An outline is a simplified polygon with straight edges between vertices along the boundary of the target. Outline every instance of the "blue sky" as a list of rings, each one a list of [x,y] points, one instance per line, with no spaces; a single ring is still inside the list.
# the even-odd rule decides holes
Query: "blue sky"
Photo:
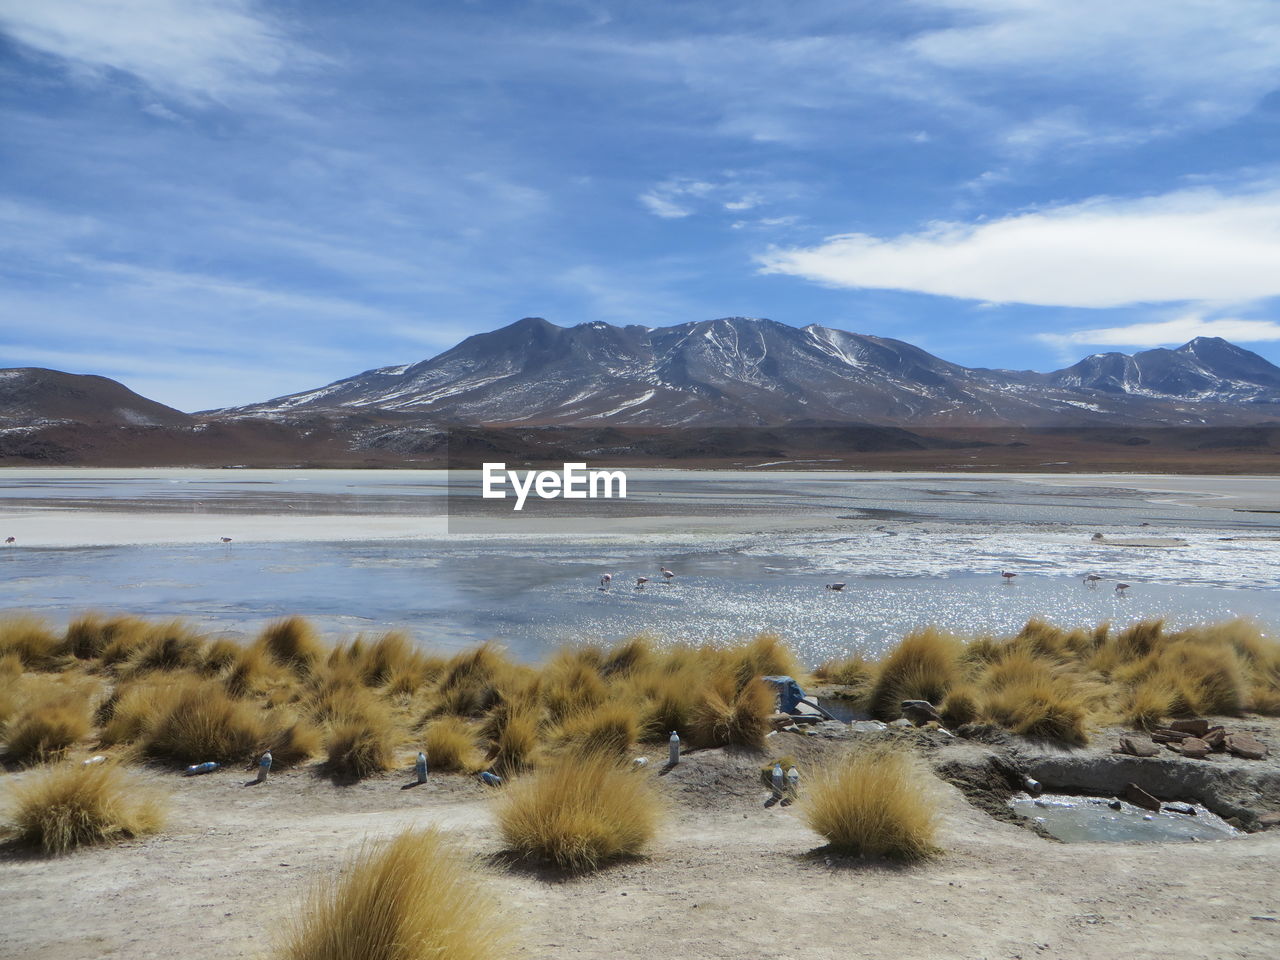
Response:
[[[467,336],[535,314],[566,326],[592,320],[657,326],[734,314],[898,337],[964,364],[1052,370],[1091,352],[1180,344],[1194,335],[1223,335],[1280,363],[1280,8],[1274,0],[978,0],[691,2],[290,0],[0,0],[0,366],[35,365],[115,377],[141,393],[188,410],[266,399],[368,369],[426,358]]]

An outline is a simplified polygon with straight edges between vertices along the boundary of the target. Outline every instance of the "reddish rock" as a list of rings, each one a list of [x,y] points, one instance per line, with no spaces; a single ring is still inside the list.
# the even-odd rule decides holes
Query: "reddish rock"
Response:
[[[1172,721],[1169,725],[1170,730],[1186,733],[1197,738],[1203,737],[1210,730],[1210,724],[1208,720],[1201,718],[1193,718]]]
[[[1280,827],[1280,812],[1269,812],[1260,815],[1257,819],[1259,829],[1264,830]]]
[[[1250,759],[1260,760],[1266,757],[1269,751],[1267,746],[1251,735],[1244,733],[1234,733],[1226,736],[1226,747],[1234,756]]]
[[[1201,739],[1208,743],[1211,749],[1216,752],[1222,752],[1225,748],[1225,743],[1226,735],[1225,728],[1221,726],[1215,726],[1210,729]]]
[[[1113,752],[1140,757],[1154,757],[1161,751],[1156,743],[1131,736],[1121,736],[1117,747],[1113,748]]]
[[[1161,802],[1136,784],[1131,782],[1126,785],[1122,793],[1122,797],[1131,804],[1156,813],[1161,810]]]
[[[1174,743],[1179,742],[1191,735],[1185,732],[1177,731],[1167,728],[1158,728],[1151,735],[1153,741],[1159,743]]]
[[[1203,740],[1193,737],[1189,737],[1180,744],[1179,750],[1183,756],[1194,759],[1204,759],[1211,751],[1210,745]]]

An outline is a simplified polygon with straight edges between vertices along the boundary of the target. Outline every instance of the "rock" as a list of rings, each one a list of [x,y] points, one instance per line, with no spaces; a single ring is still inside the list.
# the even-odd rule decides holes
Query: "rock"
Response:
[[[1208,743],[1211,749],[1215,752],[1220,752],[1225,750],[1225,743],[1226,735],[1225,728],[1221,726],[1215,726],[1210,729],[1201,739]]]
[[[881,721],[871,720],[860,720],[849,723],[849,729],[856,733],[867,733],[882,732],[887,729],[887,725]]]
[[[1191,735],[1185,732],[1177,731],[1167,728],[1157,728],[1151,735],[1152,740],[1157,743],[1174,743],[1179,742]]]
[[[1211,751],[1209,744],[1199,738],[1193,737],[1189,737],[1180,744],[1179,751],[1183,756],[1194,759],[1204,759]]]
[[[1120,800],[1114,798],[1108,802],[1107,806],[1111,809],[1117,811],[1122,810],[1122,804]]]
[[[1280,827],[1280,812],[1268,812],[1258,816],[1257,822],[1259,830],[1266,830]]]
[[[1208,720],[1201,718],[1174,720],[1169,725],[1169,729],[1178,732],[1183,732],[1195,737],[1200,738],[1210,730],[1210,724]]]
[[[905,718],[899,718],[889,723],[888,726],[892,728],[910,728],[915,725],[909,720]]]
[[[1159,747],[1156,743],[1131,736],[1122,736],[1119,741],[1119,746],[1113,748],[1113,753],[1120,753],[1138,757],[1153,757],[1160,753]]]
[[[1161,808],[1161,802],[1136,784],[1131,782],[1125,785],[1122,795],[1125,800],[1134,805],[1153,812],[1159,812]]]
[[[1164,811],[1192,816],[1197,816],[1197,811],[1192,805],[1165,804]]]
[[[1234,733],[1226,736],[1225,741],[1227,750],[1237,757],[1256,760],[1264,759],[1268,754],[1268,747],[1250,734],[1242,733]]]
[[[900,707],[903,717],[918,725],[930,722],[940,722],[942,718],[935,707],[929,702],[921,700],[907,700],[902,702]]]

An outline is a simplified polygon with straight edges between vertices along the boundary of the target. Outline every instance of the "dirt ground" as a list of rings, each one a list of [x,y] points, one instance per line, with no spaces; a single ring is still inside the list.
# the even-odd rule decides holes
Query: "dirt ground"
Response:
[[[943,855],[920,866],[896,867],[829,856],[792,807],[764,805],[769,793],[755,780],[762,757],[710,749],[692,753],[660,780],[671,801],[671,812],[650,856],[577,879],[505,863],[490,811],[492,790],[461,776],[434,777],[424,786],[405,789],[407,772],[340,788],[306,770],[279,773],[261,786],[246,786],[248,772],[227,770],[194,779],[152,770],[140,775],[172,791],[169,827],[155,837],[49,859],[7,851],[0,860],[0,957],[30,960],[90,960],[94,958],[234,958],[262,956],[312,880],[337,866],[363,839],[430,824],[441,825],[479,856],[488,881],[519,931],[519,956],[546,958],[676,957],[681,958],[1090,958],[1275,958],[1280,952],[1280,830],[1216,842],[1163,845],[1059,844],[980,812],[954,787],[940,783]],[[779,733],[768,755],[795,754],[802,767],[844,744]]]

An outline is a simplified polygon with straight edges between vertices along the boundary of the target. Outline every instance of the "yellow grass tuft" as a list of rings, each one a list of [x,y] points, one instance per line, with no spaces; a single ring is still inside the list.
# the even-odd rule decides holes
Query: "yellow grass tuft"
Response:
[[[0,619],[0,657],[12,654],[21,660],[25,668],[34,670],[53,669],[59,666],[63,658],[64,645],[59,637],[51,631],[45,621],[34,616],[19,614]]]
[[[64,649],[70,655],[83,660],[100,659],[118,638],[126,638],[139,643],[148,630],[147,622],[138,618],[121,616],[107,618],[95,613],[87,613],[71,621],[64,635]],[[122,640],[119,646],[123,646],[126,641]]]
[[[262,751],[268,736],[265,714],[260,708],[232,697],[215,681],[189,681],[181,687],[172,703],[163,714],[144,724],[140,739],[141,750],[146,756],[191,764],[206,761],[235,762],[251,759]]]
[[[257,638],[256,645],[275,662],[292,670],[299,675],[307,675],[325,656],[325,649],[310,623],[302,617],[293,616],[278,620],[268,625]]]
[[[904,699],[922,699],[934,704],[941,703],[949,689],[959,678],[958,658],[963,650],[958,640],[933,628],[927,628],[907,635],[882,661],[869,696],[869,708],[872,715],[881,720],[891,720],[900,716],[900,704]]]
[[[87,766],[66,764],[36,773],[14,788],[12,819],[16,841],[38,847],[48,854],[59,854],[78,847],[133,838],[157,831],[163,824],[162,806],[157,794],[128,777],[116,766],[109,764]]]
[[[829,767],[810,773],[801,795],[801,811],[806,823],[826,840],[834,850],[859,856],[916,862],[937,852],[934,843],[937,820],[936,782],[915,756],[902,750],[882,746],[855,751]]]
[[[558,732],[559,739],[565,744],[577,750],[623,755],[639,738],[640,725],[634,707],[627,703],[617,702],[603,705],[571,716],[562,723]]]
[[[506,714],[494,737],[490,760],[491,768],[501,776],[508,777],[525,771],[537,765],[540,754],[540,740],[541,726],[537,711],[530,709],[515,709]]]
[[[690,740],[695,747],[737,745],[759,750],[763,746],[764,738],[771,728],[769,719],[776,705],[775,693],[757,677],[749,680],[738,689],[732,677],[721,675],[710,678],[701,699],[694,707],[688,730]]]
[[[88,734],[91,728],[89,704],[83,694],[71,692],[50,692],[25,704],[15,712],[5,728],[5,759],[10,762],[33,764],[57,757]]]
[[[398,736],[395,720],[386,705],[380,701],[369,699],[356,709],[335,718],[330,727],[325,746],[326,754],[325,767],[331,777],[340,782],[353,782],[392,768]]]
[[[284,768],[295,766],[320,753],[323,740],[321,730],[301,718],[278,725],[271,735],[267,745],[273,757],[273,767]]]
[[[198,668],[202,665],[205,655],[205,640],[193,627],[176,620],[168,623],[151,626],[140,639],[132,638],[134,645],[122,670],[125,675],[135,676],[152,671],[178,671]]]
[[[641,854],[655,834],[663,805],[646,770],[632,768],[617,757],[602,753],[574,752],[562,755],[531,776],[515,781],[497,801],[496,819],[507,846],[522,856],[543,860],[570,870],[594,869],[605,862]]]
[[[430,770],[442,772],[470,772],[479,768],[482,763],[482,756],[474,730],[461,717],[445,716],[433,721],[426,727],[423,738],[424,747]]]
[[[861,687],[867,685],[874,675],[874,664],[860,654],[855,653],[847,657],[825,661],[814,672],[815,677],[826,682],[839,685]]]
[[[406,832],[384,842],[366,842],[341,870],[327,875],[313,890],[304,909],[295,914],[275,955],[275,960],[498,960],[512,955],[511,939],[497,900],[483,890],[476,873],[456,846],[435,829]]]

